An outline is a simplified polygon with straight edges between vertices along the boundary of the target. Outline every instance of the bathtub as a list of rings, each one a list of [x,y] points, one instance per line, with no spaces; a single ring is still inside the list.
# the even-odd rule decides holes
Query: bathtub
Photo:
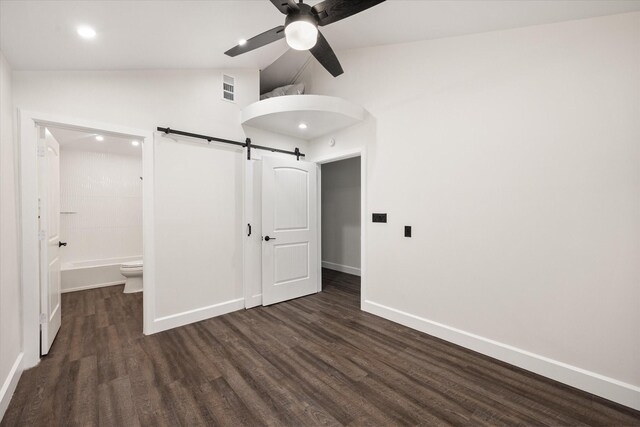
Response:
[[[80,261],[76,262],[63,263],[61,269],[61,292],[63,293],[83,290],[101,287],[117,285],[125,283],[125,278],[120,273],[120,265],[125,262],[142,259],[142,256],[133,257],[113,258],[101,260]]]

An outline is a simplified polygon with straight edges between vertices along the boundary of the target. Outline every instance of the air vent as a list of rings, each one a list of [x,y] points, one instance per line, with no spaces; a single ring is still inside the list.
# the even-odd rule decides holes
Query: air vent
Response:
[[[235,102],[235,79],[232,77],[227,75],[223,75],[223,99],[228,101]]]

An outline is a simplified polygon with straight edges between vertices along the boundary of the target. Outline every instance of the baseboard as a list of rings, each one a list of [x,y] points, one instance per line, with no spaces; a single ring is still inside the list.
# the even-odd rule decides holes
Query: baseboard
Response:
[[[353,267],[339,264],[326,261],[322,261],[322,267],[324,268],[342,272],[358,276],[361,276],[361,272],[360,268]]]
[[[122,281],[108,282],[107,283],[95,284],[83,286],[72,288],[67,289],[63,289],[62,288],[61,293],[65,293],[74,292],[92,289],[111,286],[120,285],[124,284],[125,282],[123,279]]]
[[[243,306],[247,309],[262,305],[262,294],[257,294],[249,298],[245,298],[245,306]]]
[[[633,385],[589,371],[505,344],[433,321],[367,300],[362,303],[362,310],[464,347],[505,362],[610,400],[640,411],[640,387]]]
[[[150,333],[155,333],[178,327],[197,322],[246,308],[244,298],[240,298],[192,310],[160,318],[154,320]]]
[[[2,420],[17,386],[19,380],[22,372],[22,365],[23,353],[21,352],[17,357],[11,369],[0,390],[0,420]]]

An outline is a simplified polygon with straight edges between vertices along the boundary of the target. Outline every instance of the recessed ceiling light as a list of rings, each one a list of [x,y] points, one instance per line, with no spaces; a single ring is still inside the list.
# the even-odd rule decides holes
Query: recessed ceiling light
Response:
[[[88,26],[81,26],[77,28],[77,32],[79,36],[85,39],[92,39],[96,37],[96,31],[92,28]]]
[[[307,127],[307,124],[303,123],[301,123],[298,125],[299,129],[303,129],[301,130],[307,129],[308,125]]]
[[[139,141],[136,140],[132,140],[131,142],[132,146],[136,147],[140,145]]]
[[[243,46],[247,44],[247,40],[245,39],[241,39],[238,41],[238,45],[241,46]]]
[[[100,135],[97,135],[95,138],[96,140],[101,142],[104,141],[104,137]]]

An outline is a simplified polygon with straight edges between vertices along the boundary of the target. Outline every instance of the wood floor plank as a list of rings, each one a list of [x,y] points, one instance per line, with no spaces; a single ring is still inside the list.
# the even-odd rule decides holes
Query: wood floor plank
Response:
[[[164,405],[162,391],[162,383],[156,380],[156,373],[151,362],[146,355],[138,343],[134,347],[135,357],[131,357],[127,359],[127,366],[131,388],[132,398],[140,424],[144,426],[172,426],[179,425],[177,418],[171,409]]]
[[[136,411],[132,393],[132,389],[128,376],[117,378],[109,382],[103,383],[98,386],[99,422],[99,426],[112,426],[135,427],[141,426]]]
[[[244,310],[149,336],[142,335],[142,294],[123,294],[120,286],[63,294],[62,326],[50,352],[37,367],[24,372],[0,426],[297,426],[316,425],[375,426],[417,425],[496,426],[640,426],[639,412],[364,312],[360,311],[359,277],[323,269],[323,292],[272,306]]]
[[[97,337],[96,342],[96,354],[98,366],[98,383],[102,384],[127,375],[127,371],[126,362],[123,350],[123,343],[120,339],[117,329],[115,325],[110,325],[103,328],[98,328],[96,333]]]
[[[209,350],[206,354],[209,360],[216,365],[232,389],[255,416],[265,424],[270,426],[275,425],[286,425],[287,415],[284,411],[279,410],[278,402],[274,401],[271,396],[260,393],[258,389],[253,386],[254,380],[251,375],[239,370],[221,349],[220,345],[204,326],[204,323],[194,325],[186,330],[191,335],[193,344],[200,346],[203,351]]]
[[[53,396],[64,397],[61,407],[63,411],[62,418],[62,425],[87,426],[96,426],[99,424],[98,409],[98,382],[96,373],[97,371],[97,357],[92,355],[71,362],[70,370],[68,380],[68,387],[66,395],[63,393],[55,393]]]
[[[201,399],[215,421],[216,425],[259,425],[260,421],[254,416],[252,412],[244,403],[224,378],[220,377],[212,381],[202,384],[200,388],[201,394]]]

